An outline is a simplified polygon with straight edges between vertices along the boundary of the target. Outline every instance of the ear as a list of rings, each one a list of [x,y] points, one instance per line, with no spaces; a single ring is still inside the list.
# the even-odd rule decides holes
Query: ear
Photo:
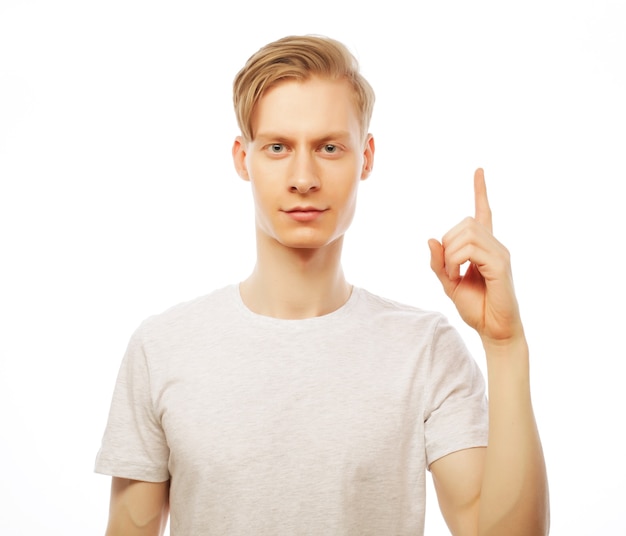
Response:
[[[364,180],[368,178],[373,169],[374,162],[375,146],[374,138],[372,134],[368,134],[365,142],[363,156],[363,164],[361,176],[361,180]]]
[[[238,174],[243,180],[250,181],[246,163],[247,146],[245,141],[241,136],[237,136],[234,142],[232,149],[232,155],[234,166]]]

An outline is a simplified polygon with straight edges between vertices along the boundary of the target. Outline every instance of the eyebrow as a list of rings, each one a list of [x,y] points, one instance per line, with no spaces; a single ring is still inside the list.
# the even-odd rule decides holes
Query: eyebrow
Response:
[[[348,131],[334,131],[323,135],[320,137],[315,139],[315,143],[323,143],[335,140],[344,140],[351,137],[350,132]],[[291,141],[291,137],[275,132],[268,131],[258,133],[255,137],[256,140],[266,141],[271,140],[281,142]]]

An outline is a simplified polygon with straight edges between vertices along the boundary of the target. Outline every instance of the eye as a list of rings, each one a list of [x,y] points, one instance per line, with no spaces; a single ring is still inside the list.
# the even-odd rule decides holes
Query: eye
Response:
[[[336,145],[332,144],[325,144],[322,148],[323,151],[328,154],[333,154],[338,153],[339,149]]]
[[[268,146],[268,149],[270,153],[277,154],[284,152],[285,148],[283,144],[277,143],[275,143]]]

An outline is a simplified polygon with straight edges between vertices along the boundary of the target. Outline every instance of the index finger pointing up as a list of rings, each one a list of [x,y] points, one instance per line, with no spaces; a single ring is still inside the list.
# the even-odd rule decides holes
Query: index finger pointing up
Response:
[[[475,220],[485,226],[491,233],[492,229],[492,213],[489,204],[487,194],[486,183],[484,177],[484,172],[482,168],[478,168],[475,172],[474,177],[475,209]]]

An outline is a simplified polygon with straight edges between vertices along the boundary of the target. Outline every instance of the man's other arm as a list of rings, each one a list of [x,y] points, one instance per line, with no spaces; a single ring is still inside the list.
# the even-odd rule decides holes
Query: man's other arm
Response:
[[[169,513],[169,481],[156,483],[133,480],[123,478],[113,477],[112,481],[108,527],[105,536],[162,536],[166,527]]]

